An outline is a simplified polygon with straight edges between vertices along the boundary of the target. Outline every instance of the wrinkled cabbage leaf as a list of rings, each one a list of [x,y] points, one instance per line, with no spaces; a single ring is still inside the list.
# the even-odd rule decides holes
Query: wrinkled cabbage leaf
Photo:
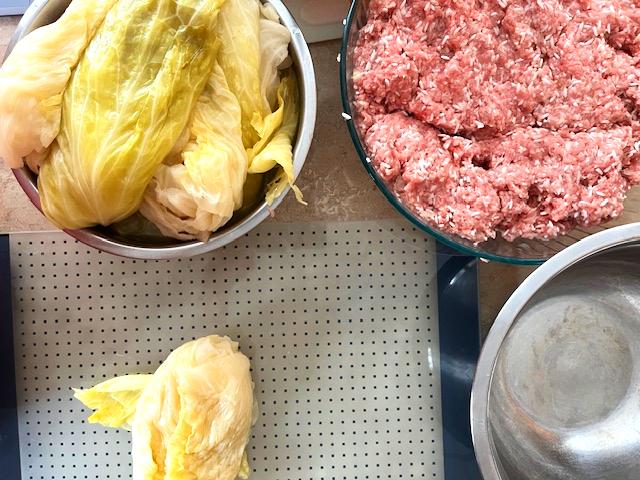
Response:
[[[250,153],[250,159],[249,173],[259,173],[269,171],[278,165],[282,168],[283,175],[277,175],[270,185],[267,194],[267,203],[272,204],[288,184],[294,192],[298,201],[304,203],[301,191],[295,184],[295,175],[293,165],[293,156],[292,143],[297,132],[299,119],[299,92],[296,74],[292,71],[282,78],[278,92],[279,109],[282,113],[282,123],[270,139],[259,151]],[[269,125],[267,120],[264,125]],[[285,179],[286,183],[281,180]]]
[[[139,397],[150,382],[152,375],[127,375],[107,380],[87,390],[74,389],[74,396],[90,409],[96,410],[88,419],[89,423],[97,423],[105,426],[130,430],[133,418],[135,414]]]
[[[218,25],[218,29],[221,45],[219,56],[219,62],[224,72],[231,91],[237,98],[240,104],[242,113],[242,127],[244,146],[249,149],[258,139],[257,130],[260,126],[264,117],[270,113],[267,107],[267,102],[261,95],[260,72],[260,2],[253,0],[227,0],[221,11]]]
[[[277,107],[277,91],[279,84],[279,67],[285,65],[289,54],[289,45],[291,38],[289,30],[280,23],[279,17],[273,6],[266,4],[261,5],[260,34],[260,72],[261,94],[262,98],[265,103],[264,110],[270,112]]]
[[[254,415],[253,385],[250,374],[250,366],[248,358],[238,351],[238,344],[225,337],[210,336],[186,344],[176,349],[154,373],[152,380],[141,396],[132,427],[133,478],[142,480],[163,479],[233,480],[240,473]]]
[[[145,190],[155,171],[175,145],[188,122],[192,110],[209,77],[214,64],[217,45],[215,38],[216,18],[225,0],[149,0],[141,2],[119,2],[109,11],[74,71],[64,93],[60,133],[52,145],[51,153],[41,168],[38,184],[43,212],[57,225],[64,228],[82,228],[98,224],[108,225],[128,217],[138,209]]]
[[[69,81],[73,69],[98,28],[116,0],[74,0],[60,18],[52,24],[36,29],[18,42],[0,69],[0,156],[10,168],[20,168],[23,163],[23,157],[34,155],[30,166],[35,170],[44,156],[43,152],[50,146],[59,132],[63,93]]]
[[[257,407],[253,394],[249,360],[238,349],[238,344],[228,338],[213,335],[187,343],[172,352],[153,375],[133,375],[114,378],[87,390],[76,390],[76,397],[88,407],[97,410],[89,419],[107,426],[124,427],[131,425],[132,441],[133,478],[137,480],[170,480],[187,479],[210,480],[232,480],[238,477],[245,479],[251,474],[246,453],[250,430],[257,418]]]
[[[261,5],[255,0],[229,0],[221,10],[218,26],[221,43],[219,54],[220,72],[216,68],[196,107],[189,129],[188,141],[179,141],[157,171],[150,183],[140,210],[164,235],[183,240],[197,239],[207,241],[211,233],[227,223],[241,206],[247,206],[247,195],[241,198],[243,190],[263,182],[245,183],[248,159],[264,149],[275,136],[282,124],[285,110],[283,100],[277,94],[280,83],[279,67],[286,64],[290,34],[287,28],[281,25],[276,11],[271,5]],[[262,163],[263,170],[255,169],[254,173],[263,174],[279,164],[272,161],[273,156],[284,154],[282,164],[293,161],[290,154],[274,145],[267,152]],[[259,44],[259,69],[252,55],[239,51],[255,49],[256,40]],[[255,38],[255,19],[259,19],[258,27],[259,39]],[[252,144],[245,156],[242,151],[242,145]],[[259,92],[254,86],[257,73]],[[286,136],[281,135],[276,142],[281,143]],[[280,192],[285,187],[271,190]],[[247,124],[251,127],[247,136]],[[300,191],[294,188],[301,199]],[[292,176],[292,165],[288,170]]]
[[[278,105],[276,110],[265,117],[260,129],[258,133],[259,139],[253,146],[253,147],[247,150],[249,158],[250,166],[253,165],[253,159],[269,142],[275,133],[281,126],[284,118],[284,104],[281,97],[277,96],[278,101]],[[250,167],[251,173],[265,173],[275,166],[275,163],[269,166],[265,165],[258,166],[257,164],[251,168]]]
[[[190,126],[191,140],[186,146],[182,154],[183,163],[171,165],[161,165],[151,181],[140,209],[141,213],[155,224],[165,235],[184,240],[195,239],[206,241],[212,232],[224,225],[243,204],[243,187],[247,174],[248,162],[242,139],[240,106],[235,96],[230,92],[222,67],[216,65],[205,89],[196,105]]]

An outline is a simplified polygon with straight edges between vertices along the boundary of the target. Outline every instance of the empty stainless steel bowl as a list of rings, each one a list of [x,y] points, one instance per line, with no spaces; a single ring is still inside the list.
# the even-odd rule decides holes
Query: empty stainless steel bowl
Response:
[[[67,232],[78,240],[88,245],[107,252],[128,257],[146,259],[155,259],[181,257],[201,254],[222,247],[247,233],[270,216],[271,212],[280,204],[289,190],[288,188],[271,206],[261,202],[239,215],[235,216],[229,223],[212,235],[208,242],[190,241],[186,242],[163,237],[132,233],[131,226],[127,227],[127,233],[110,228],[100,227],[69,231]],[[317,100],[315,76],[311,55],[300,29],[291,14],[281,0],[262,0],[273,6],[279,14],[281,21],[291,32],[290,53],[298,76],[300,87],[300,120],[297,138],[294,144],[294,173],[297,178],[303,166],[310,147],[315,125]],[[53,22],[62,14],[69,4],[71,0],[36,0],[29,7],[13,35],[5,55],[9,54],[16,42],[29,32],[39,27]],[[14,170],[15,177],[33,204],[40,210],[36,176],[26,168]],[[134,228],[137,223],[131,222]]]
[[[533,273],[512,296],[500,313],[488,337],[480,359],[472,393],[472,431],[478,462],[485,480],[631,480],[640,478],[640,224],[616,228],[594,235],[563,251]]]

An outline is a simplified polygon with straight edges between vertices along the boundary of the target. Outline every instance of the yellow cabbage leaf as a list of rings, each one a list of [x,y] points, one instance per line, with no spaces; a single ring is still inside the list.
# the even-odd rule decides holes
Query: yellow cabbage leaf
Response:
[[[289,30],[280,23],[280,18],[272,5],[263,3],[260,7],[259,35],[260,47],[260,93],[264,113],[259,116],[254,115],[252,125],[257,135],[257,141],[253,143],[248,152],[250,156],[263,148],[276,130],[282,124],[283,116],[282,104],[278,102],[277,93],[280,83],[279,68],[291,63],[288,57],[288,50],[291,37]]]
[[[24,157],[44,152],[51,144],[59,132],[62,100],[62,95],[68,83],[73,69],[98,28],[116,0],[74,0],[62,15],[55,23],[36,29],[18,42],[0,69],[0,156],[10,168],[22,167]],[[36,156],[33,164],[36,169],[41,157]]]
[[[137,406],[138,399],[151,380],[152,375],[127,375],[107,380],[87,390],[74,389],[74,396],[90,409],[96,410],[88,419],[89,423],[97,423],[109,427],[131,429],[131,425]]]
[[[247,151],[249,159],[250,173],[265,173],[273,168],[277,164],[254,164],[253,159],[268,143],[271,140],[275,133],[282,125],[284,117],[284,100],[282,96],[282,81],[278,87],[277,96],[278,106],[276,110],[265,117],[258,135],[258,141]]]
[[[176,143],[188,122],[191,112],[211,73],[217,48],[215,29],[217,16],[225,0],[149,0],[133,2],[120,1],[108,13],[74,71],[64,93],[60,133],[52,145],[51,153],[41,168],[38,183],[43,211],[57,225],[64,228],[82,228],[98,224],[108,225],[128,217],[138,209],[145,190],[157,168]]]
[[[242,139],[240,106],[237,99],[230,91],[222,68],[216,64],[206,87],[195,107],[190,127],[191,140],[186,146],[182,154],[183,163],[160,166],[149,185],[140,208],[141,213],[156,225],[164,235],[184,240],[195,239],[206,241],[211,233],[229,221],[234,212],[243,205],[243,186],[246,179],[248,162]]]
[[[237,477],[244,480],[248,479],[251,473],[251,469],[249,464],[247,455],[246,450],[243,454],[241,463],[239,471]]]
[[[265,110],[271,111],[277,107],[277,91],[279,84],[279,67],[291,65],[287,61],[289,53],[289,44],[291,39],[291,35],[288,29],[280,23],[280,19],[277,12],[271,4],[262,4],[261,9],[260,28],[259,32],[260,40],[260,73],[261,93],[263,101],[265,105]]]
[[[220,64],[224,72],[231,91],[237,98],[240,104],[242,113],[242,127],[244,146],[249,149],[259,139],[257,131],[260,127],[265,116],[269,115],[268,104],[263,98],[261,90],[260,27],[260,3],[256,0],[227,0],[221,11],[218,27],[218,31],[221,42],[219,57]]]
[[[76,397],[88,407],[97,410],[89,419],[107,426],[124,427],[131,426],[132,442],[133,478],[137,480],[232,480],[238,477],[246,479],[250,473],[246,452],[251,426],[255,423],[257,412],[248,358],[239,351],[238,344],[228,338],[213,335],[186,343],[171,353],[153,375],[135,375],[119,377],[102,383],[88,390],[76,390]]]
[[[279,109],[265,121],[265,125],[269,125],[269,118],[273,117],[278,111],[282,111],[282,125],[271,135],[265,135],[265,137],[271,139],[263,145],[260,143],[256,146],[261,148],[255,151],[251,151],[249,155],[250,159],[249,173],[260,173],[269,171],[279,164],[283,172],[278,174],[270,184],[267,193],[267,203],[271,205],[288,185],[292,188],[299,202],[304,203],[302,194],[298,187],[294,185],[295,180],[292,144],[298,128],[299,116],[299,92],[296,74],[292,71],[282,78],[278,92]]]
[[[238,351],[238,344],[225,337],[210,336],[185,344],[173,352],[158,369],[139,400],[139,407],[133,420],[132,439],[133,478],[137,480],[172,480],[187,479],[210,480],[234,480],[247,467],[243,460],[254,415],[253,385],[250,374],[250,366],[248,358]]]

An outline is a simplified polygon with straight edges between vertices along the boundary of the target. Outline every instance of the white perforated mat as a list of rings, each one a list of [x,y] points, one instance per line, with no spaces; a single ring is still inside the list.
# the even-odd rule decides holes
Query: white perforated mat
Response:
[[[94,251],[61,233],[13,235],[11,241],[14,329],[21,456],[23,479],[127,479],[131,474],[130,433],[87,425],[87,411],[72,396],[71,387],[87,387],[115,375],[152,372],[172,349],[189,340],[209,334],[228,335],[239,342],[243,352],[250,357],[261,415],[253,431],[249,454],[255,480],[312,479],[443,479],[443,465],[434,241],[401,222],[379,222],[287,225],[268,223],[232,245],[205,256],[171,261],[133,261]]]

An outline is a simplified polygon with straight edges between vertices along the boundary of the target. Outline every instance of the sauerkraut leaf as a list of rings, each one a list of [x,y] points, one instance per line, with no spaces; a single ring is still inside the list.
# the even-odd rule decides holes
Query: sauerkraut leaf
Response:
[[[248,479],[251,473],[251,469],[249,464],[247,455],[246,450],[243,454],[239,471],[237,477],[243,480],[244,480]]]
[[[233,480],[237,477],[246,479],[250,473],[246,452],[250,429],[257,419],[257,404],[254,398],[249,359],[238,350],[238,344],[228,338],[213,335],[184,344],[173,352],[152,375],[132,375],[114,378],[87,390],[75,390],[75,396],[88,407],[97,411],[88,418],[90,422],[115,427],[131,427],[132,441],[133,478],[137,480],[169,480],[186,479],[209,480]]]
[[[258,134],[258,140],[253,147],[247,150],[249,158],[250,169],[250,173],[264,173],[273,168],[276,164],[267,164],[261,165],[252,163],[254,158],[266,146],[283,123],[284,115],[284,103],[282,97],[277,95],[278,106],[276,110],[265,117]]]
[[[265,110],[271,111],[277,108],[277,91],[279,84],[279,67],[285,65],[289,53],[288,51],[291,35],[288,29],[280,23],[279,17],[273,6],[264,3],[261,7],[260,32],[260,75],[261,93]]]
[[[98,224],[107,225],[126,218],[138,209],[145,190],[154,173],[175,144],[187,123],[196,101],[210,76],[216,53],[215,31],[216,19],[225,0],[149,0],[142,2],[119,2],[109,11],[74,71],[64,93],[61,128],[50,155],[42,167],[38,183],[43,211],[57,225],[66,228],[82,228]]]
[[[278,102],[279,68],[287,58],[290,35],[286,27],[281,25],[276,11],[269,5],[261,5],[255,0],[229,0],[221,10],[218,28],[222,44],[219,54],[219,63],[195,108],[189,129],[188,143],[178,142],[173,151],[183,148],[181,159],[172,153],[159,168],[149,185],[140,211],[158,227],[164,235],[183,240],[198,239],[205,242],[212,232],[224,225],[241,206],[246,205],[247,196],[242,197],[247,172],[248,160],[263,149],[275,136],[282,124],[285,110],[283,100]],[[256,164],[255,173],[263,174],[279,164],[271,159],[283,149],[277,147],[260,165]],[[259,42],[259,71],[253,54],[256,47]],[[257,17],[259,40],[255,39]],[[251,145],[245,156],[243,146]],[[257,73],[259,90],[255,89]]]
[[[216,65],[205,89],[197,102],[190,127],[191,140],[182,153],[183,163],[160,166],[150,184],[140,209],[142,214],[154,223],[164,235],[186,240],[195,238],[206,241],[211,233],[224,225],[243,204],[243,187],[247,174],[248,162],[242,139],[240,106],[236,98],[230,91],[221,67]]]
[[[37,170],[45,151],[59,133],[63,93],[69,81],[73,69],[109,10],[117,0],[74,0],[60,18],[52,24],[36,29],[18,42],[0,69],[0,156],[10,168],[22,167],[24,157],[34,154],[30,167]]]
[[[138,399],[151,380],[152,375],[127,375],[107,380],[87,390],[74,389],[74,396],[87,407],[96,411],[88,419],[89,423],[97,423],[105,426],[130,430],[134,415],[136,411]]]
[[[238,344],[225,337],[210,336],[186,344],[175,350],[155,372],[151,381],[139,399],[139,405],[132,424],[132,444],[133,478],[141,480],[162,479],[234,480],[240,473],[247,473],[247,466],[243,461],[254,413],[253,385],[250,374],[250,366],[248,358],[238,351]]]
[[[267,194],[267,203],[271,204],[282,192],[287,184],[292,188],[299,202],[304,203],[302,193],[294,183],[295,179],[293,164],[293,153],[292,142],[297,132],[299,119],[299,91],[295,73],[291,71],[282,78],[278,92],[279,109],[282,113],[282,125],[274,133],[270,140],[259,151],[250,153],[251,160],[248,173],[259,173],[269,171],[278,165],[282,168],[283,175],[277,175],[270,185]],[[286,179],[286,183],[281,180]]]
[[[260,71],[260,2],[253,0],[228,0],[221,10],[218,28],[221,44],[219,59],[220,64],[224,72],[231,91],[237,98],[241,106],[243,141],[246,148],[250,148],[258,139],[257,130],[261,125],[264,117],[270,113],[267,107],[267,103],[261,94]]]

